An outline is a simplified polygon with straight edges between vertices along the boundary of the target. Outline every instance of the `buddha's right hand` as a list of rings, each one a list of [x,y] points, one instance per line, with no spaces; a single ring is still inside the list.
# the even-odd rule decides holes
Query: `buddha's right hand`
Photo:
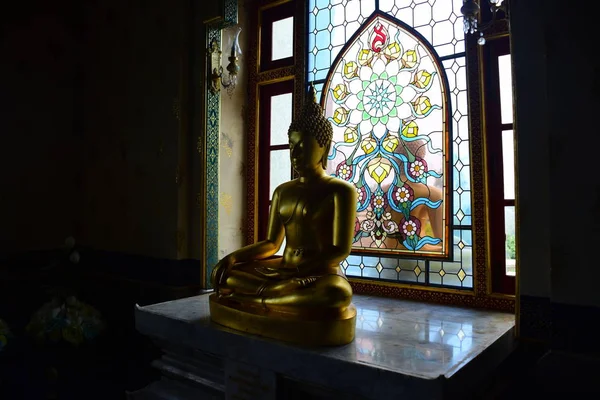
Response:
[[[213,288],[217,290],[221,286],[225,283],[228,275],[232,268],[235,263],[234,259],[230,254],[222,259],[217,263],[213,269],[211,276],[211,283]]]

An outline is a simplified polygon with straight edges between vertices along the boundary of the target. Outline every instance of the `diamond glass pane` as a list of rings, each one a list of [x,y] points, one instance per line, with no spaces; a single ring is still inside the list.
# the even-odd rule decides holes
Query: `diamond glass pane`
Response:
[[[454,257],[453,261],[429,261],[429,280],[430,284],[463,288],[472,288],[473,280],[472,245],[472,235],[471,230],[454,230],[453,234],[454,252]]]

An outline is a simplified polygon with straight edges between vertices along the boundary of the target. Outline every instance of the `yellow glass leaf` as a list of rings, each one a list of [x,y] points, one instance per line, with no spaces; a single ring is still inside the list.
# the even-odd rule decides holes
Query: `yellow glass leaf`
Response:
[[[374,139],[370,138],[366,138],[368,139],[363,140],[361,144],[361,147],[365,153],[365,154],[369,154],[374,151],[376,147],[376,143]]]
[[[432,77],[432,75],[428,72],[424,70],[419,70],[415,76],[415,78],[413,84],[418,88],[422,89],[426,87],[430,84]]]
[[[359,68],[357,64],[353,61],[350,61],[344,65],[343,72],[346,79],[351,79],[357,76],[358,76],[358,72]]]
[[[391,166],[388,161],[378,157],[378,160],[370,164],[367,169],[371,177],[379,184],[390,174]]]
[[[352,143],[356,141],[358,137],[358,134],[355,128],[351,127],[349,128],[347,128],[344,133],[344,141],[347,143]]]
[[[417,123],[414,121],[410,121],[409,123],[404,126],[401,132],[404,137],[411,138],[416,137],[418,134],[418,128],[419,130]]]
[[[339,101],[345,98],[348,94],[349,93],[345,84],[339,84],[334,88],[333,93],[334,97]]]
[[[432,107],[431,103],[429,98],[425,96],[420,96],[422,97],[417,98],[413,104],[415,111],[418,115],[424,115],[430,111]]]
[[[340,107],[335,110],[333,117],[332,117],[335,123],[339,125],[343,124],[346,120],[349,114],[348,110],[347,110],[342,107]]]
[[[435,236],[430,220],[429,222],[428,220],[424,222],[421,227],[421,235],[424,236],[429,236],[433,237]]]
[[[393,136],[388,136],[383,142],[383,146],[388,152],[392,152],[398,147],[399,141],[397,137]]]
[[[384,56],[387,58],[388,62],[394,60],[395,60],[400,57],[401,49],[400,45],[398,43],[394,42],[395,43],[390,43],[384,50]]]
[[[419,276],[421,273],[422,272],[419,266],[416,266],[414,270],[414,273],[417,275],[415,276]]]
[[[402,56],[401,60],[403,67],[407,68],[411,68],[415,67],[418,62],[418,58],[417,54],[415,50],[407,50]]]
[[[457,275],[461,282],[465,279],[466,275],[465,271],[461,268],[458,273]]]
[[[369,49],[364,49],[359,52],[358,59],[359,63],[363,66],[370,65],[371,62],[373,58],[373,52]]]

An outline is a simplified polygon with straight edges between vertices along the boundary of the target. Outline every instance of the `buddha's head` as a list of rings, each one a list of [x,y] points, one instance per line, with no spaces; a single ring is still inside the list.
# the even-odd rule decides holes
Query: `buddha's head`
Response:
[[[327,163],[327,158],[330,150],[333,134],[333,129],[331,123],[326,119],[320,106],[316,101],[316,93],[312,85],[300,116],[292,122],[289,128],[288,133],[290,144],[290,155],[294,169],[300,173],[304,170],[310,169],[320,164],[323,169],[326,169]]]

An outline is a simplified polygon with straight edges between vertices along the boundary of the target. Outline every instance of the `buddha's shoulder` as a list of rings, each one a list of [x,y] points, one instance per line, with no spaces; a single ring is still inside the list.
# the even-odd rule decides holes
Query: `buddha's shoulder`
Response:
[[[295,180],[287,181],[283,183],[282,183],[276,187],[273,196],[277,195],[279,196],[283,195],[287,192],[294,191],[298,185],[297,186],[296,178]]]
[[[331,178],[327,181],[327,185],[330,191],[334,193],[338,193],[343,195],[347,195],[356,196],[356,188],[350,183],[344,180],[334,177],[329,177]]]

